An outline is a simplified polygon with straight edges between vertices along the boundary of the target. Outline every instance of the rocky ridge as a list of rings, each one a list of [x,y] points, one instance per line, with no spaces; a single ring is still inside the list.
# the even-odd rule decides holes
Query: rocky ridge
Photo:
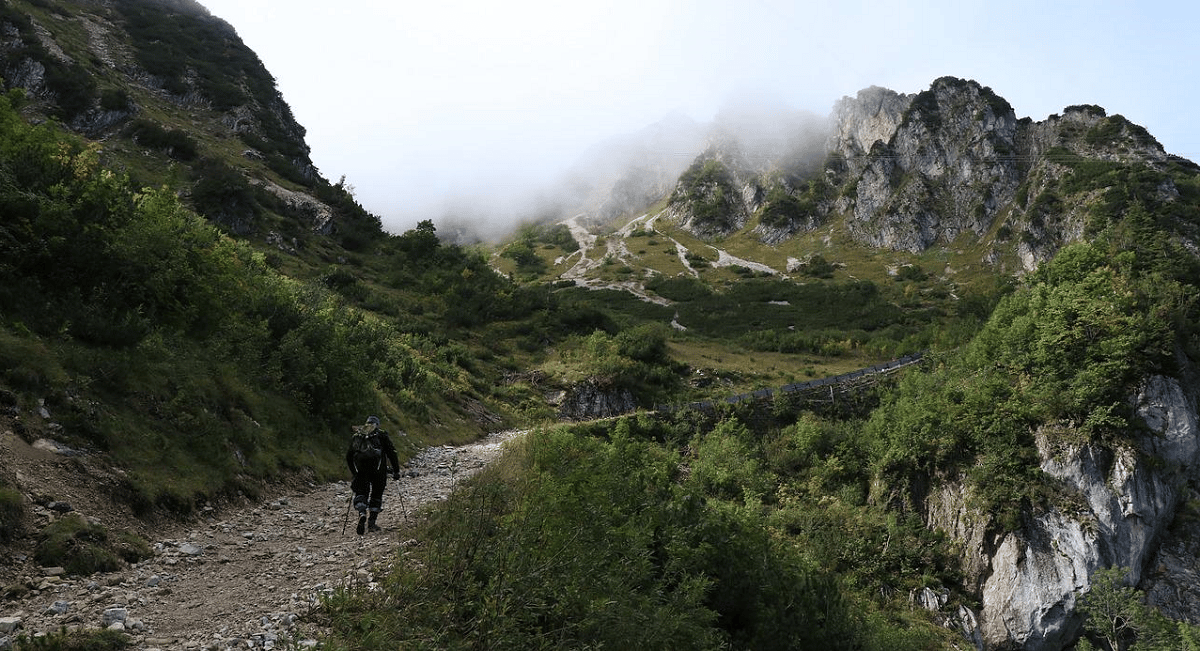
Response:
[[[873,86],[834,104],[822,146],[805,139],[805,149],[767,159],[745,156],[735,136],[711,143],[677,184],[674,197],[662,215],[701,238],[725,238],[748,227],[765,245],[780,246],[792,237],[831,224],[840,224],[846,234],[863,246],[918,254],[936,246],[950,246],[964,235],[989,244],[983,262],[1000,266],[1006,255],[1014,255],[1020,267],[1008,271],[1029,272],[1064,245],[1082,239],[1091,207],[1103,194],[1095,191],[1065,192],[1061,186],[1079,164],[1112,163],[1162,170],[1173,160],[1144,129],[1093,105],[1071,106],[1041,122],[1019,117],[1005,99],[974,81],[943,76],[922,92],[908,95]],[[784,221],[759,219],[774,190],[802,201]],[[693,172],[707,164],[721,168],[725,187],[708,176],[698,185]],[[1155,200],[1174,201],[1179,192],[1166,180]]]

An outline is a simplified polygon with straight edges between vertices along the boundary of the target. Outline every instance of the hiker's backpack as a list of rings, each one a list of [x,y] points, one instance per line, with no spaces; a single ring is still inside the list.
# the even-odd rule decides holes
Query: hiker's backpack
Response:
[[[373,427],[355,427],[350,446],[353,456],[355,467],[362,471],[373,467],[377,468],[383,455],[378,438],[375,434],[377,430]]]

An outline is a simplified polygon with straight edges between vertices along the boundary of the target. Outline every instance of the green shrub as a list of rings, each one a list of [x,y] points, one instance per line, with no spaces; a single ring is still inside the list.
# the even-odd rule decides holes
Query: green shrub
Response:
[[[567,377],[568,381],[589,379],[604,387],[630,389],[643,402],[651,402],[661,393],[678,385],[681,367],[667,355],[665,328],[658,324],[646,324],[620,333],[615,337],[598,330],[586,337],[573,338],[563,347],[562,358],[579,377]]]
[[[834,265],[818,254],[814,254],[809,258],[807,262],[801,264],[799,270],[804,275],[817,278],[832,278],[835,270]]]
[[[22,635],[15,640],[14,651],[119,651],[132,647],[132,640],[124,633],[119,631],[103,630],[84,630],[68,631],[64,629],[43,636],[31,637]]]
[[[101,93],[100,105],[103,110],[110,111],[129,111],[133,109],[133,100],[125,89],[107,89]]]
[[[9,543],[23,535],[25,528],[24,522],[26,511],[23,495],[16,490],[7,486],[0,486],[0,543]]]
[[[915,281],[919,282],[928,279],[928,274],[924,272],[920,266],[915,264],[908,264],[900,267],[897,272],[894,278],[896,282]]]
[[[77,514],[69,514],[50,525],[39,534],[39,540],[34,556],[41,565],[61,567],[70,575],[88,575],[100,572],[116,571],[124,567],[121,557],[110,540],[108,532],[101,526],[87,522]]]
[[[767,201],[762,210],[760,218],[762,223],[770,226],[785,227],[792,223],[808,216],[806,211],[808,207],[798,198],[784,191],[780,188],[774,188],[769,192]]]
[[[565,224],[556,224],[542,230],[539,234],[538,240],[547,244],[558,247],[568,253],[576,252],[579,248],[579,244],[570,230]]]
[[[772,187],[768,194],[767,199],[761,213],[760,220],[768,226],[786,227],[796,222],[814,217],[818,212],[822,204],[835,196],[835,188],[821,176],[810,180],[801,186],[796,194],[790,194],[779,186]]]
[[[191,194],[192,203],[198,213],[213,221],[227,226],[236,232],[249,228],[249,223],[261,213],[261,208],[257,201],[251,185],[242,173],[220,160],[205,158],[195,168],[197,179]]]
[[[337,594],[324,604],[323,617],[332,629],[331,649],[458,648],[527,649],[585,648],[642,649],[860,649],[864,636],[856,627],[844,587],[838,579],[806,562],[795,547],[777,539],[753,510],[705,496],[694,482],[681,482],[679,456],[654,441],[673,438],[668,426],[642,418],[624,419],[595,431],[604,439],[565,429],[534,433],[434,512],[418,536],[425,543],[375,591],[355,589]]]
[[[198,155],[198,143],[187,132],[177,129],[168,129],[150,120],[140,118],[133,121],[126,130],[127,136],[135,141],[138,145],[152,149],[165,151],[171,158],[182,161],[193,161]]]
[[[671,277],[657,276],[646,283],[646,288],[672,301],[678,302],[694,301],[709,298],[713,293],[710,287],[701,280],[688,276],[675,276]]]
[[[711,431],[700,436],[694,445],[695,451],[691,478],[704,493],[722,499],[754,504],[770,496],[773,487],[768,476],[760,467],[756,452],[747,440],[752,436],[746,427],[734,421],[724,421]]]
[[[514,260],[521,271],[528,273],[540,273],[545,267],[545,263],[535,250],[531,242],[525,240],[521,240],[507,246],[502,252],[500,256]]]
[[[136,563],[151,558],[154,553],[150,543],[143,537],[130,531],[124,530],[116,534],[115,539],[111,541],[111,546],[121,559],[129,563]]]
[[[1200,647],[1200,627],[1185,621],[1175,621],[1168,618],[1155,608],[1144,603],[1144,596],[1141,591],[1126,584],[1130,569],[1122,567],[1099,568],[1092,576],[1090,589],[1078,595],[1077,610],[1083,617],[1085,631],[1094,641],[1103,642],[1108,649],[1186,650],[1192,651]],[[1097,649],[1085,638],[1080,640],[1079,649]]]
[[[732,227],[739,195],[733,175],[724,164],[714,158],[695,162],[681,176],[678,184],[669,200],[670,204],[678,206],[690,212],[696,224],[703,226],[727,229]]]

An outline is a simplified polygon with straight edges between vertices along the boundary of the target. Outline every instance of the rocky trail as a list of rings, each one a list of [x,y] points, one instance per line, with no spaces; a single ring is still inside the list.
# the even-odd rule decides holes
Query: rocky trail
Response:
[[[213,510],[197,521],[148,538],[155,548],[153,557],[119,572],[81,577],[64,577],[60,568],[43,568],[16,551],[5,559],[5,582],[34,586],[27,593],[0,601],[0,650],[22,635],[33,636],[67,627],[123,629],[133,638],[133,649],[303,649],[317,646],[316,635],[300,617],[339,585],[374,582],[376,572],[409,543],[403,532],[407,517],[422,506],[446,498],[456,484],[498,456],[502,443],[518,433],[505,431],[469,445],[426,448],[410,460],[399,481],[389,481],[383,512],[378,520],[384,531],[358,537],[352,512],[346,524],[350,489],[347,481],[296,490],[253,505],[221,512]],[[20,459],[25,475],[52,474],[64,461],[47,452],[13,450],[25,444],[6,435],[2,452],[10,460]],[[35,516],[48,522],[53,509],[37,505]],[[86,503],[78,508],[86,518]]]

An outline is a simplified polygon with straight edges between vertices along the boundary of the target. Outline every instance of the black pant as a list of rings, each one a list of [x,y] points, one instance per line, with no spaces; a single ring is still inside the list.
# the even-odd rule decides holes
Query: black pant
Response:
[[[355,508],[360,514],[364,513],[369,509],[372,514],[381,512],[384,490],[386,485],[387,473],[382,471],[362,472],[355,475],[351,483],[351,488],[354,494],[353,503]]]

